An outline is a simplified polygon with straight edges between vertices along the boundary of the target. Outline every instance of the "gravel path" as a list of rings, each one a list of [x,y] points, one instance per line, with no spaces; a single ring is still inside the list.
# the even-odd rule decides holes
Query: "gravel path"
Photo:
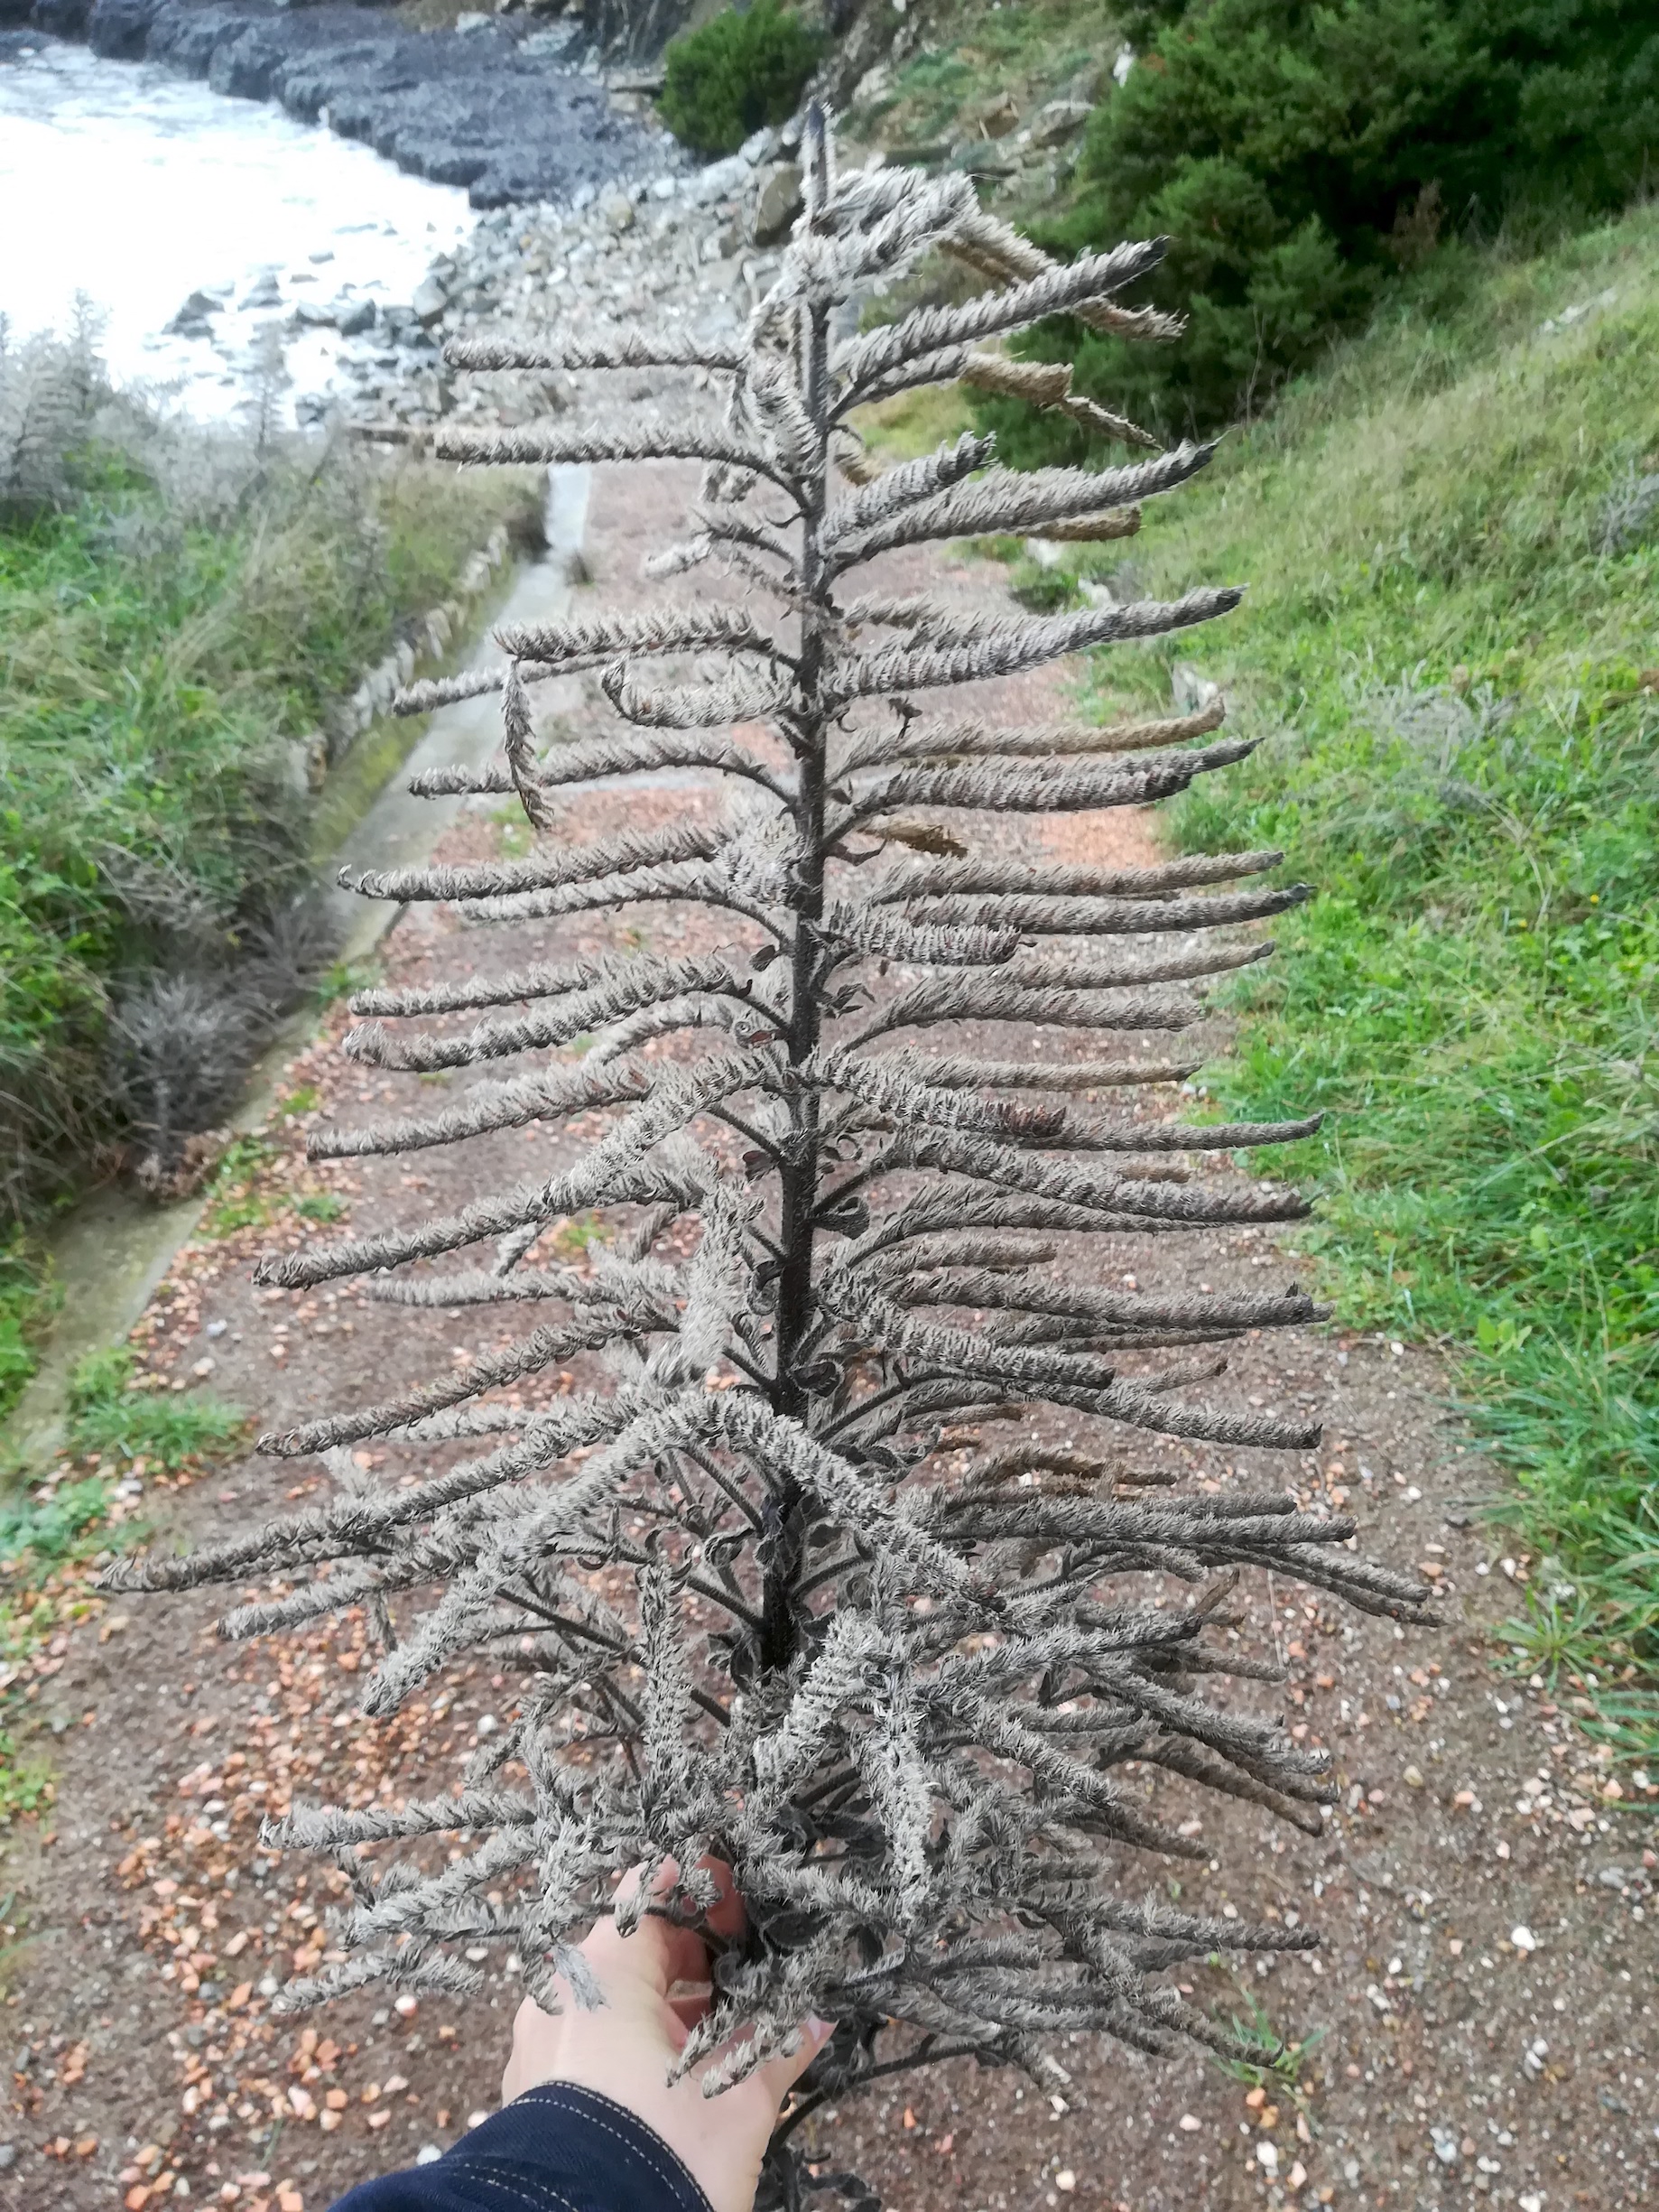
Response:
[[[1364,1548],[1423,1569],[1444,1594],[1444,1629],[1408,1638],[1386,1622],[1350,1622],[1284,1587],[1247,1591],[1237,1635],[1287,1661],[1293,1733],[1333,1749],[1343,1799],[1318,1841],[1279,1830],[1249,1807],[1202,1808],[1206,1867],[1125,1858],[1126,1890],[1317,1924],[1324,1948],[1229,1980],[1216,1969],[1192,1977],[1199,2001],[1304,2043],[1295,2090],[1256,2087],[1192,2056],[1154,2067],[1112,2046],[1068,2051],[1076,2093],[1051,2101],[1008,2076],[948,2067],[861,2099],[819,2129],[816,2149],[880,2182],[894,2212],[1027,2212],[1064,2202],[1110,2212],[1296,2205],[1619,2207],[1651,2201],[1659,2165],[1650,1899],[1656,1839],[1651,1798],[1628,1794],[1549,1698],[1492,1671],[1491,1634],[1534,1563],[1501,1560],[1478,1511],[1497,1479],[1464,1445],[1427,1354],[1333,1332],[1247,1343],[1229,1384],[1254,1402],[1319,1416],[1326,1439],[1296,1473],[1304,1495],[1358,1512]],[[504,1678],[473,1671],[382,1724],[357,1716],[360,1622],[245,1647],[217,1642],[204,1601],[171,1598],[91,1604],[30,1664],[26,1695],[59,1775],[54,1817],[11,1832],[4,1882],[12,2104],[0,2127],[0,2203],[36,2212],[212,2201],[255,2212],[317,2212],[351,2182],[452,2142],[494,2099],[516,1991],[504,1973],[470,2005],[349,1998],[304,2024],[271,2017],[278,1980],[317,1962],[336,1876],[257,1848],[259,1820],[296,1795],[440,1789],[505,1712]],[[206,1381],[267,1423],[352,1402],[492,1344],[491,1317],[370,1306],[354,1288],[305,1295],[253,1289],[255,1253],[340,1231],[313,1217],[385,1221],[451,1206],[533,1164],[545,1175],[593,1133],[514,1132],[430,1160],[305,1165],[305,1129],[431,1100],[420,1079],[356,1069],[338,1055],[339,1008],[297,1060],[251,1200],[264,1220],[187,1248],[134,1337],[160,1387]],[[252,1457],[189,1484],[148,1482],[142,1507],[168,1545],[223,1536],[321,1488],[321,1476]],[[485,942],[441,911],[413,909],[385,943],[387,974],[404,981],[616,943],[607,924],[533,925]],[[638,595],[637,555],[688,486],[681,472],[596,472],[587,561],[607,606]],[[701,786],[592,788],[570,799],[571,836],[709,805]],[[1150,822],[1119,815],[1072,818],[1051,841],[1069,857],[1146,858]],[[1198,1484],[1285,1473],[1277,1455],[1215,1455],[1160,1439],[1146,1446]],[[1266,1232],[1242,1231],[1213,1253],[1212,1284],[1290,1275]],[[477,805],[449,839],[450,857],[496,850],[521,832]],[[1053,709],[1065,679],[1052,672],[1011,687],[1003,703],[1021,717]],[[713,925],[672,909],[644,918],[649,942],[693,946]],[[950,592],[984,600],[1001,593],[1000,572],[963,564],[944,579]],[[1150,1279],[1158,1256],[1126,1242],[1114,1259],[1126,1282]],[[591,702],[574,679],[547,710],[578,727]],[[590,1380],[577,1362],[533,1386],[553,1395]]]

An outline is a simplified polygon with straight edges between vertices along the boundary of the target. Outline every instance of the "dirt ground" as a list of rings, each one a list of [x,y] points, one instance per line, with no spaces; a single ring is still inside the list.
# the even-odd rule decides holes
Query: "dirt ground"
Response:
[[[1243,1806],[1207,1798],[1200,1812],[1207,1866],[1122,1854],[1127,1891],[1318,1927],[1320,1951],[1190,1981],[1199,2002],[1303,2047],[1294,2085],[1258,2087],[1194,2054],[1154,2064],[1110,2044],[1064,2050],[1075,2092],[1051,2100],[1013,2075],[947,2066],[870,2093],[818,2125],[813,2151],[869,2175],[894,2212],[1028,2212],[1065,2203],[1098,2212],[1185,2212],[1267,2205],[1616,2207],[1653,2202],[1659,2169],[1652,1901],[1659,1828],[1643,1778],[1616,1778],[1544,1692],[1495,1669],[1493,1634],[1537,1564],[1511,1557],[1480,1511],[1500,1480],[1465,1444],[1434,1361],[1417,1350],[1328,1331],[1247,1342],[1228,1383],[1251,1403],[1318,1417],[1325,1440],[1293,1473],[1303,1494],[1358,1513],[1363,1549],[1423,1570],[1441,1594],[1442,1627],[1407,1633],[1280,1586],[1253,1589],[1243,1640],[1288,1664],[1288,1689],[1240,1684],[1253,1704],[1280,1700],[1298,1739],[1331,1748],[1343,1797],[1317,1841]],[[255,2212],[319,2212],[349,2184],[452,2142],[495,2102],[515,1992],[505,1972],[472,2004],[350,1998],[306,2021],[272,2017],[276,1985],[321,1956],[329,1871],[258,1846],[259,1820],[301,1793],[365,1796],[446,1787],[460,1760],[499,1724],[505,1680],[474,1671],[383,1724],[357,1715],[360,1622],[241,1646],[215,1639],[210,1603],[195,1596],[110,1602],[35,1659],[25,1696],[59,1778],[54,1817],[11,1832],[5,1878],[10,2107],[0,2118],[0,2204],[41,2212],[212,2201]],[[455,1205],[533,1166],[549,1174],[592,1133],[514,1132],[405,1160],[305,1164],[306,1128],[432,1101],[421,1079],[357,1069],[338,1054],[339,1010],[296,1062],[258,1194],[266,1219],[186,1249],[134,1338],[161,1387],[203,1384],[246,1407],[261,1427],[374,1399],[495,1341],[489,1315],[375,1307],[355,1287],[308,1294],[255,1291],[249,1277],[259,1250]],[[186,1487],[151,1481],[142,1504],[154,1541],[182,1547],[241,1529],[323,1485],[311,1464],[247,1457]],[[479,934],[434,909],[411,909],[385,943],[387,976],[405,981],[617,942],[588,920]],[[681,481],[600,474],[587,559],[607,602],[635,593],[638,550]],[[572,836],[709,803],[693,785],[589,791],[570,802]],[[1147,822],[1120,814],[1069,819],[1048,833],[1054,853],[1132,861],[1152,851]],[[1285,1477],[1284,1455],[1211,1453],[1163,1439],[1152,1446],[1194,1483]],[[1205,1254],[1213,1285],[1294,1273],[1266,1231],[1241,1232]],[[1054,711],[1065,679],[1050,672],[1006,691],[1012,716]],[[491,850],[512,832],[477,810],[451,835],[447,857]],[[702,924],[663,908],[644,922],[650,943],[679,949]],[[962,567],[949,589],[980,600],[1001,592],[999,572]],[[1126,1278],[1163,1263],[1126,1241],[1113,1257]],[[575,686],[556,704],[578,721],[586,709]],[[578,1362],[548,1391],[589,1380]]]

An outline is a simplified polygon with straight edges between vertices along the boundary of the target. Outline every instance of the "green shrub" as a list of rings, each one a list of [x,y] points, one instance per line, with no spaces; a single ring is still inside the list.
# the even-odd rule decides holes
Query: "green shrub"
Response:
[[[0,1564],[8,1567],[27,1554],[46,1569],[83,1553],[85,1538],[102,1526],[107,1510],[111,1485],[102,1477],[93,1476],[58,1483],[49,1494],[14,1493],[0,1498]],[[8,1621],[0,1627],[0,1649],[10,1643]]]
[[[56,1302],[57,1291],[49,1259],[35,1240],[14,1227],[8,1232],[0,1231],[0,1418],[8,1413],[38,1368],[36,1343]]]
[[[1488,235],[1501,224],[1616,209],[1644,187],[1659,152],[1659,20],[1634,0],[1170,0],[1135,10],[1130,27],[1143,58],[1096,110],[1080,160],[1074,206],[1038,233],[1052,250],[1071,253],[1133,237],[1168,235],[1171,253],[1145,296],[1190,318],[1178,345],[1130,347],[1065,326],[1035,335],[1034,358],[1079,358],[1079,386],[1170,431],[1207,430],[1256,411],[1280,381],[1319,358],[1333,334],[1362,322],[1386,289],[1432,255],[1441,233]],[[1009,456],[1029,461],[1081,453],[1077,432],[990,400],[980,412],[1009,437]]]
[[[312,733],[410,618],[446,595],[459,566],[497,519],[526,508],[525,488],[377,460],[310,440],[263,444],[243,433],[167,422],[110,390],[84,329],[68,345],[42,339],[0,352],[0,1225],[31,1222],[45,1202],[74,1188],[90,1156],[151,1120],[134,1079],[132,1009],[155,1011],[152,979],[203,979],[201,997],[239,1011],[225,979],[259,952],[257,1010],[274,1008],[297,951],[288,903],[309,876],[314,807],[296,774],[292,743]],[[5,1287],[0,1283],[0,1408],[29,1364],[5,1333]],[[181,1049],[178,1074],[204,1073]]]
[[[677,137],[700,153],[717,157],[735,152],[754,131],[788,119],[823,51],[824,36],[774,0],[755,0],[746,10],[729,6],[704,25],[672,41],[667,49],[664,88],[659,102],[663,119]]]
[[[135,1390],[132,1384],[132,1355],[124,1346],[88,1356],[76,1370],[70,1390],[70,1425],[71,1446],[79,1455],[114,1453],[129,1459],[142,1456],[165,1469],[175,1470],[190,1459],[210,1455],[235,1443],[247,1425],[240,1409],[204,1394]]]
[[[1268,741],[1228,776],[1206,778],[1170,812],[1184,850],[1279,847],[1320,897],[1274,924],[1279,955],[1238,983],[1239,1044],[1208,1085],[1224,1119],[1325,1111],[1325,1129],[1284,1171],[1321,1183],[1319,1218],[1304,1235],[1344,1324],[1441,1347],[1506,1487],[1469,1457],[1466,1495],[1494,1492],[1534,1565],[1508,1635],[1523,1667],[1585,1682],[1609,1737],[1653,1756],[1659,1731],[1659,1064],[1652,1045],[1659,973],[1659,695],[1653,673],[1659,514],[1632,528],[1631,471],[1651,473],[1659,326],[1659,208],[1643,207],[1527,260],[1468,252],[1460,302],[1425,318],[1409,295],[1222,450],[1212,470],[1180,501],[1150,506],[1134,559],[1151,599],[1201,581],[1250,582],[1239,612],[1180,654],[1227,686],[1233,730]],[[1166,700],[1169,658],[1149,651],[1136,667],[1108,656],[1101,675]],[[1080,572],[1104,574],[1117,548],[1078,548]]]

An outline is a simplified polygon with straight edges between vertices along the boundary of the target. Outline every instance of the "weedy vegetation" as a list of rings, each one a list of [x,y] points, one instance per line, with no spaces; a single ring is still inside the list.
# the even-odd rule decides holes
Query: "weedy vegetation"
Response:
[[[435,599],[498,518],[525,512],[523,483],[457,481],[451,472],[383,464],[334,445],[209,430],[163,418],[109,387],[88,326],[64,339],[0,344],[0,1412],[27,1380],[46,1284],[32,1230],[131,1138],[166,1176],[182,1139],[219,1121],[258,1041],[329,953],[301,906],[312,801],[308,767],[330,706]]]
[[[166,1472],[177,1472],[191,1460],[219,1455],[246,1430],[246,1416],[207,1392],[134,1388],[132,1354],[125,1345],[90,1355],[77,1367],[70,1389],[70,1445],[75,1457],[104,1456],[131,1461],[141,1457]]]

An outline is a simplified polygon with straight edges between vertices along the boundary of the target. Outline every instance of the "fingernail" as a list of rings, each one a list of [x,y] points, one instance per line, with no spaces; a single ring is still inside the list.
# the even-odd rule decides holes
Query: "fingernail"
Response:
[[[815,2044],[821,2044],[828,2040],[834,2031],[834,2022],[816,2015],[808,2015],[802,2026],[807,2038]]]

